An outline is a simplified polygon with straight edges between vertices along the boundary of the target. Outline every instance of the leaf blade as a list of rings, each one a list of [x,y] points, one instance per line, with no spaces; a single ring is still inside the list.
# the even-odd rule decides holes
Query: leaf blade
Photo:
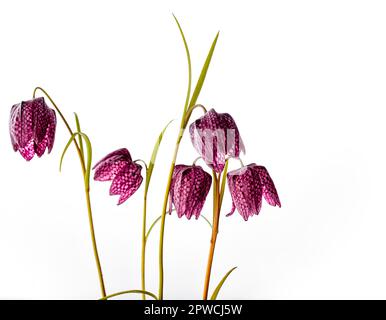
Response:
[[[162,141],[164,134],[170,123],[174,121],[175,120],[172,120],[168,122],[168,123],[163,129],[159,135],[153,148],[153,149],[146,176],[146,180],[145,187],[146,192],[147,192],[150,182],[152,174],[154,169],[156,158],[158,153],[159,147]]]
[[[90,188],[89,187],[90,176],[92,159],[92,146],[90,141],[87,135],[81,132],[75,132],[70,138],[65,147],[62,153],[60,160],[59,171],[61,171],[63,160],[67,150],[69,147],[71,143],[77,137],[75,136],[80,136],[85,140],[87,151],[87,162],[85,176],[84,175],[86,189]]]
[[[188,46],[184,33],[178,20],[174,14],[173,15],[173,16],[179,29],[184,45],[186,53],[188,65],[188,87],[183,114],[184,116],[188,108],[191,90],[192,75],[191,66],[191,61],[190,54]]]
[[[218,32],[212,44],[204,64],[202,69],[191,99],[189,106],[189,107],[193,107],[196,103],[201,90],[206,77],[207,72],[211,61],[216,44],[218,39],[219,33],[220,32]]]
[[[81,152],[83,159],[84,161],[84,152],[83,141],[81,136],[78,137],[79,148]],[[81,130],[79,118],[76,112],[74,112],[75,120],[76,124],[77,132],[82,132]]]
[[[211,300],[216,300],[218,295],[224,283],[228,277],[237,267],[234,267],[230,270],[229,270],[221,280],[215,289],[210,299]]]

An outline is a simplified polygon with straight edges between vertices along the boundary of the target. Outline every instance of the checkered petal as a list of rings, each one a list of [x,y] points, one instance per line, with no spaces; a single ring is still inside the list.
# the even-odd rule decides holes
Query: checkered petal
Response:
[[[236,208],[246,222],[250,216],[258,215],[262,206],[262,198],[263,196],[270,205],[274,206],[276,205],[281,206],[279,198],[274,184],[265,167],[255,165],[254,163],[236,170],[229,172],[227,176],[228,184],[232,199],[232,207],[231,211],[227,216],[232,215]]]
[[[24,158],[28,161],[32,159],[36,153],[39,157],[44,154],[45,149],[48,147],[50,153],[54,142],[56,124],[56,120],[55,111],[49,108],[42,97],[31,100],[22,102],[13,106],[10,115],[9,128],[12,146],[15,151],[19,151]]]
[[[94,180],[99,181],[109,181],[115,178],[118,172],[120,172],[127,164],[132,162],[131,156],[129,152],[126,148],[122,148],[115,151],[109,154],[99,161],[93,168],[95,171],[94,176]]]
[[[198,219],[203,207],[212,182],[212,177],[199,166],[195,166],[177,165],[174,171],[169,195],[172,203],[176,209],[177,214],[179,218],[186,216],[189,220],[193,215]]]
[[[210,167],[217,172],[221,172],[224,169],[226,158],[230,157],[234,158],[238,158],[241,151],[245,153],[245,149],[236,124],[232,117],[226,113],[217,113],[213,108],[202,117],[192,123],[189,128],[191,140],[194,147],[207,164]]]
[[[138,164],[132,162],[132,163],[126,165],[118,172],[114,178],[110,188],[110,195],[120,195],[119,199],[118,204],[119,205],[126,201],[129,197],[135,193],[140,186],[143,180],[141,175],[141,171],[142,167]]]

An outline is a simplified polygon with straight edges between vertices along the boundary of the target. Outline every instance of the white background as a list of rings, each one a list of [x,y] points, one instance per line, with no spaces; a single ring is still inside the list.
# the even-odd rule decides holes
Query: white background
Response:
[[[95,1],[2,1],[0,5],[0,146],[0,298],[96,299],[100,295],[90,238],[80,167],[73,149],[67,154],[62,173],[58,172],[60,154],[69,137],[62,122],[58,123],[54,152],[28,163],[12,150],[8,132],[8,119],[11,106],[19,101],[30,99],[35,86],[41,85],[49,92],[71,122],[73,110],[79,114],[82,126],[93,142],[95,162],[109,152],[126,146],[134,157],[148,160],[157,134],[170,119],[178,119],[184,104],[187,81],[187,67],[184,49],[171,12],[178,16],[190,45],[195,82],[215,33],[220,29],[220,37],[199,102],[218,111],[231,113],[239,126],[247,151],[243,162],[265,165],[275,181],[283,206],[280,210],[264,204],[261,214],[245,222],[238,213],[225,217],[231,205],[228,192],[225,197],[212,277],[212,287],[233,266],[239,267],[229,278],[220,295],[224,299],[297,299],[386,298],[386,214],[384,201],[386,172],[385,132],[386,80],[386,5],[384,1]],[[143,187],[123,205],[116,207],[117,198],[108,196],[110,182],[91,184],[96,233],[108,293],[140,287],[140,247]],[[174,216],[167,217],[165,247],[165,298],[197,299],[201,298],[210,234],[210,230],[204,220],[188,221]],[[149,222],[160,214],[167,173],[178,128],[179,119],[168,129],[157,161],[149,196]],[[158,226],[149,239],[147,254],[147,288],[156,293],[158,288]],[[177,162],[190,164],[197,156],[186,135]],[[209,197],[202,213],[211,216],[211,205]],[[237,168],[240,164],[233,162],[230,168]],[[202,116],[198,110],[192,117]]]

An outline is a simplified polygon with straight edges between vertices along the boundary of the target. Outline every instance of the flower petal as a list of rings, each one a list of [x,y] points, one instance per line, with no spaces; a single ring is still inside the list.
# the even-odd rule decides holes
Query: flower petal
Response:
[[[123,167],[116,175],[111,185],[110,190],[110,195],[121,195],[119,200],[118,205],[122,204],[125,201],[139,188],[143,180],[141,173],[142,168],[139,164],[131,163]]]
[[[94,176],[94,180],[101,181],[106,181],[113,180],[117,174],[119,172],[126,166],[130,163],[132,163],[131,157],[129,152],[126,148],[122,148],[113,152],[109,154],[101,160],[95,165],[93,169],[95,170]]]
[[[264,166],[257,166],[257,164],[254,168],[256,171],[259,177],[261,183],[263,187],[263,194],[266,201],[272,206],[276,206],[281,207],[281,205],[279,197],[275,186],[273,181],[270,176],[267,170]]]

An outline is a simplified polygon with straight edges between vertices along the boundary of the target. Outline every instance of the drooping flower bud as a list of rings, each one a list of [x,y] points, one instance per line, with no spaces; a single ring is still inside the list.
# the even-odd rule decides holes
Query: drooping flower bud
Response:
[[[32,100],[22,102],[13,106],[10,113],[9,130],[14,151],[19,151],[23,158],[29,161],[34,157],[35,152],[40,158],[48,147],[48,154],[52,150],[55,138],[56,122],[56,118],[55,111],[47,106],[43,97],[40,97]]]
[[[264,196],[265,200],[272,206],[281,206],[280,200],[273,181],[265,167],[257,165],[253,163],[234,171],[229,172],[227,175],[228,184],[232,199],[232,210],[227,216],[232,215],[237,207],[237,209],[240,214],[241,214],[245,221],[254,214],[258,215],[261,209],[262,203],[262,197]]]
[[[204,171],[201,166],[176,165],[174,170],[169,193],[169,210],[171,211],[173,204],[175,208],[178,216],[180,218],[185,215],[189,220],[193,215],[197,218],[199,217],[212,183],[212,179],[211,175]]]
[[[118,205],[119,205],[126,201],[130,196],[134,194],[140,186],[143,180],[141,173],[142,166],[134,162],[133,162],[129,152],[126,148],[122,148],[111,153],[106,156],[96,164],[93,168],[95,171],[94,180],[99,181],[112,181],[110,189],[110,195],[120,195]]]
[[[236,124],[232,117],[226,113],[217,113],[213,108],[202,117],[193,122],[190,126],[190,136],[194,147],[209,167],[213,169],[218,173],[224,169],[226,158],[230,157],[234,158],[238,158],[241,150],[245,154],[245,149]]]

